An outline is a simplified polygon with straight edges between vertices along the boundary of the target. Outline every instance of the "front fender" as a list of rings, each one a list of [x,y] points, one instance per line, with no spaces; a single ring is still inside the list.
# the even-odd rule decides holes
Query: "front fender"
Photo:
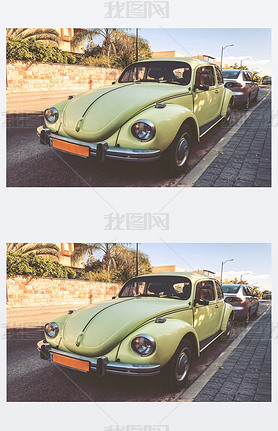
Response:
[[[190,122],[191,126],[195,128],[193,132],[199,141],[199,129],[197,119],[190,109],[180,105],[168,103],[164,108],[155,108],[154,105],[142,111],[131,119],[130,119],[121,127],[117,142],[122,148],[143,149],[160,149],[162,152],[167,149],[174,139],[182,124],[187,120]],[[155,137],[148,142],[141,142],[132,136],[131,127],[135,122],[144,119],[151,121],[155,125],[156,131]]]
[[[224,87],[225,89],[224,98],[221,112],[221,116],[225,117],[227,112],[228,104],[229,106],[230,101],[234,99],[233,96],[233,92],[230,90]],[[233,102],[234,104],[234,101]]]
[[[56,103],[56,104],[52,106],[54,107],[58,110],[59,114],[58,119],[54,124],[48,122],[44,119],[45,124],[47,128],[51,130],[53,133],[57,132],[61,123],[63,112],[65,107],[69,101],[68,99]]]
[[[69,314],[65,314],[54,319],[52,321],[57,323],[59,327],[59,331],[56,337],[54,338],[50,338],[45,334],[46,341],[53,347],[57,346],[59,343],[62,333],[64,325],[69,316]]]
[[[156,323],[153,321],[144,325],[129,335],[121,342],[118,353],[118,360],[125,362],[146,364],[151,363],[157,364],[164,366],[171,358],[175,352],[180,342],[186,334],[195,343],[195,347],[199,356],[199,341],[196,332],[192,326],[182,320],[174,319],[166,319],[165,323]],[[145,357],[139,355],[134,352],[131,347],[131,341],[140,334],[147,334],[153,337],[156,343],[156,350],[152,355]]]
[[[225,303],[225,307],[222,321],[221,328],[222,331],[226,331],[227,323],[230,316],[233,312],[233,307],[229,304]]]

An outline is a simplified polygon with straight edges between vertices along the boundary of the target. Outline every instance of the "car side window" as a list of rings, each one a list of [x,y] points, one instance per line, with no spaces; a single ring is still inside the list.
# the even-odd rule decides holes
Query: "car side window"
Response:
[[[222,74],[219,68],[217,67],[215,67],[215,68],[217,79],[219,85],[224,83]]]
[[[243,292],[244,296],[250,296],[250,292],[249,292],[247,287],[243,287]]]
[[[247,72],[243,72],[243,80],[246,81],[251,81],[251,77]]]
[[[198,283],[196,287],[196,291],[195,298],[196,300],[203,299],[211,301],[215,300],[215,293],[214,286],[212,281],[206,280],[208,281],[203,281]]]
[[[223,299],[224,297],[224,296],[220,283],[217,281],[215,281],[217,294],[218,298],[219,299]]]
[[[196,86],[203,85],[213,86],[215,85],[215,81],[214,70],[212,66],[202,66],[204,67],[199,67],[196,72],[195,84]]]

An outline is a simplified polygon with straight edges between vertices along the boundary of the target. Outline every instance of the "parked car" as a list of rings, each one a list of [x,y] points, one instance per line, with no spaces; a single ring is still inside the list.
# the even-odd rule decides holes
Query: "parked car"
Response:
[[[259,87],[257,82],[252,79],[251,72],[246,70],[228,69],[223,69],[222,74],[224,79],[225,87],[233,91],[234,98],[235,104],[242,105],[247,109],[248,109],[251,101],[257,99],[259,91]]]
[[[161,156],[172,175],[184,171],[193,143],[198,142],[205,133],[222,120],[230,121],[233,102],[233,93],[225,87],[220,69],[216,65],[192,58],[165,58],[163,59],[150,59],[138,62],[128,66],[113,85],[88,91],[56,104],[44,111],[45,125],[38,127],[37,132],[41,143],[65,152],[83,157],[94,157],[100,162],[110,159],[141,162],[158,160]]]
[[[233,306],[234,314],[234,319],[243,320],[248,323],[251,316],[256,314],[258,310],[259,306],[259,302],[257,297],[253,296],[249,286],[241,284],[223,284],[222,289],[224,294],[225,302],[230,304]]]
[[[262,299],[271,300],[272,299],[272,295],[271,292],[264,292],[262,298]]]
[[[271,77],[264,77],[262,83],[264,85],[271,85],[272,81]]]
[[[163,371],[171,388],[178,389],[185,384],[194,356],[199,356],[204,349],[220,336],[228,337],[231,331],[233,315],[233,307],[225,302],[220,284],[217,280],[199,274],[182,272],[184,273],[171,273],[149,274],[133,278],[126,283],[114,299],[85,307],[47,323],[44,328],[45,338],[37,344],[41,358],[48,359],[53,363],[87,373],[96,371],[99,376],[109,373],[131,376],[153,376]]]

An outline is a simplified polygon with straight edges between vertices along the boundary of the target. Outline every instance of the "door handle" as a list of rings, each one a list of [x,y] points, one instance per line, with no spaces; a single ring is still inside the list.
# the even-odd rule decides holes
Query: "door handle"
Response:
[[[218,91],[216,88],[215,93],[219,93],[219,89]]]
[[[217,304],[216,303],[215,308],[219,308],[219,305]]]

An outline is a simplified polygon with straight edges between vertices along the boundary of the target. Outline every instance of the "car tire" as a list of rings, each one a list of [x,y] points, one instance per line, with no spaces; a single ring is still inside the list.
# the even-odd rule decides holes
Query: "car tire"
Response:
[[[250,314],[251,316],[250,309],[248,309],[246,316],[244,320],[244,323],[247,325],[249,323],[250,319]]]
[[[231,334],[233,323],[233,315],[231,312],[231,316],[230,314],[227,324],[226,331],[223,333],[222,338],[225,339],[229,339]]]
[[[244,107],[247,111],[249,109],[250,103],[250,94],[249,94],[245,103],[244,102]]]
[[[166,165],[167,171],[172,175],[176,175],[184,172],[191,151],[193,138],[193,133],[191,127],[187,124],[181,125],[181,127],[172,143],[164,153],[164,161]]]
[[[232,114],[233,103],[232,99],[231,99],[228,105],[226,115],[224,121],[227,126],[230,122]]]
[[[183,339],[180,343],[173,356],[166,366],[166,378],[167,386],[171,391],[175,391],[183,388],[186,384],[192,361],[193,353],[193,348],[191,342],[187,339]]]

